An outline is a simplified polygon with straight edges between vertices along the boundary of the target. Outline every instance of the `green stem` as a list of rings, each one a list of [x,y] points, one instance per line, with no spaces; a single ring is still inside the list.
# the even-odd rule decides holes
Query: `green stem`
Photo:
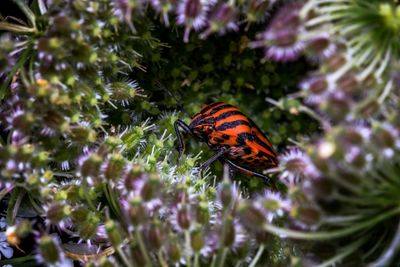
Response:
[[[265,248],[266,247],[262,244],[259,248],[255,256],[249,266],[250,267],[255,267],[263,252]]]
[[[194,267],[200,267],[199,262],[199,253],[196,253],[194,257]]]
[[[124,263],[127,267],[133,267],[133,266],[126,256],[121,247],[122,246],[117,246],[119,247],[115,247],[115,249],[118,254]]]
[[[15,33],[22,33],[20,34],[27,33],[31,33],[36,32],[36,29],[12,23],[6,22],[2,21],[4,22],[0,22],[0,30],[9,31]]]
[[[15,2],[28,19],[31,24],[35,30],[36,32],[36,19],[34,13],[32,11],[24,1],[20,0],[16,0],[13,2]]]
[[[399,222],[398,227],[396,233],[391,243],[388,248],[385,249],[383,254],[373,263],[369,266],[373,267],[386,266],[390,266],[394,256],[396,255],[399,250],[400,246],[400,224]]]
[[[12,185],[8,188],[5,188],[0,191],[0,201],[2,200],[5,195],[6,195],[14,189],[14,185]]]
[[[168,264],[165,260],[162,254],[162,249],[160,249],[157,254],[158,260],[161,266],[164,267],[168,267]]]
[[[185,230],[184,234],[185,236],[185,244],[186,248],[185,250],[186,262],[186,266],[189,267],[191,266],[191,245],[190,234],[189,230]]]
[[[140,250],[144,258],[145,258],[146,264],[145,266],[148,267],[153,266],[149,255],[147,252],[146,246],[145,245],[140,231],[136,228],[135,229],[135,236],[137,240],[139,247]]]
[[[362,245],[363,245],[366,238],[362,238],[347,246],[342,249],[343,252],[340,253],[318,265],[315,267],[326,267],[333,266],[339,261],[343,259],[355,251]]]
[[[219,262],[218,267],[224,267],[225,265],[225,263],[226,257],[228,253],[228,249],[227,247],[223,247],[222,254],[221,254]]]
[[[275,226],[271,224],[265,224],[264,227],[265,230],[273,234],[286,238],[298,239],[305,240],[326,240],[338,238],[345,236],[369,227],[374,225],[400,212],[400,207],[396,207],[396,208],[388,211],[372,218],[373,219],[368,220],[358,223],[353,226],[338,230],[315,232],[314,233],[291,230]]]

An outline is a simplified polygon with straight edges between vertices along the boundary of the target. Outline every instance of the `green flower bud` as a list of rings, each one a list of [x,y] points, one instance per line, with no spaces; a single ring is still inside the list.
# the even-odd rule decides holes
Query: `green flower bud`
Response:
[[[105,224],[105,229],[106,227],[107,234],[112,245],[116,248],[121,244],[123,240],[121,235],[121,231],[116,223],[112,220],[108,220]]]
[[[200,228],[198,228],[193,231],[192,231],[190,235],[191,235],[191,246],[194,252],[197,253],[201,250],[204,244],[203,235]]]
[[[46,214],[47,218],[52,222],[50,223],[56,224],[58,223],[66,217],[70,215],[71,213],[71,208],[69,205],[58,203],[53,203],[48,209]]]
[[[147,214],[145,208],[143,207],[143,203],[141,198],[140,197],[136,197],[130,201],[129,204],[129,209],[128,211],[130,220],[133,225],[136,226],[140,224],[146,220],[147,216]]]
[[[170,241],[167,247],[167,253],[169,260],[170,260],[174,263],[178,263],[180,261],[181,255],[181,251],[179,247],[179,242],[177,241],[175,236],[169,238]]]
[[[116,180],[120,179],[121,176],[125,165],[125,161],[124,157],[120,154],[113,154],[108,160],[105,166],[104,171],[104,176],[109,180]]]
[[[48,235],[45,235],[40,238],[39,243],[39,247],[41,255],[42,256],[44,261],[48,264],[56,264],[59,260],[60,249],[59,248],[55,241]]]

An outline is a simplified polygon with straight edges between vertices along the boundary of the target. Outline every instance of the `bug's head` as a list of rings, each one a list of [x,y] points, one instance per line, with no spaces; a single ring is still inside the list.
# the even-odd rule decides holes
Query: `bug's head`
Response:
[[[214,120],[211,120],[210,122],[209,118],[207,121],[201,121],[197,124],[196,125],[192,125],[192,131],[195,136],[201,141],[206,141],[208,140],[208,136],[215,130],[214,127],[215,123]]]

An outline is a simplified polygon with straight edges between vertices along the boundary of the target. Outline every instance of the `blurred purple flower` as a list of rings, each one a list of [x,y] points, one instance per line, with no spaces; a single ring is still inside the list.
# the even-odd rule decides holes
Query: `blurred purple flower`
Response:
[[[271,21],[266,30],[257,36],[258,40],[251,43],[250,45],[252,48],[263,47],[265,48],[265,59],[271,59],[277,61],[291,61],[297,59],[303,50],[305,45],[303,41],[298,40],[298,35],[301,31],[301,25],[299,16],[299,12],[302,6],[301,2],[293,2],[280,9]]]
[[[297,185],[300,181],[301,177],[308,176],[308,175],[315,176],[317,172],[317,170],[308,155],[303,152],[298,148],[294,148],[289,150],[285,153],[281,155],[279,161],[280,161],[280,165],[283,169],[283,172],[281,174],[280,179],[284,181],[288,186],[293,186]]]
[[[214,32],[218,32],[223,33],[228,29],[230,30],[237,31],[238,27],[235,22],[235,18],[236,12],[235,7],[231,5],[226,3],[222,3],[214,7],[208,20],[208,28],[199,36],[203,39],[209,35]]]
[[[177,12],[177,24],[181,25],[185,25],[184,42],[189,42],[189,35],[192,28],[193,28],[197,31],[205,26],[207,22],[206,19],[206,15],[208,11],[209,7],[212,3],[212,1],[196,0],[181,0],[178,5]]]

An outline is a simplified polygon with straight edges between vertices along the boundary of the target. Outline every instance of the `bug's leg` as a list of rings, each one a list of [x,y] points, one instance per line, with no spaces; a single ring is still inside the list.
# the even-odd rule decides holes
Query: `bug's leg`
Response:
[[[230,150],[226,148],[222,148],[218,153],[213,156],[201,165],[199,168],[200,173],[201,173],[214,162],[220,158],[223,155],[229,151]]]
[[[179,119],[175,121],[174,126],[178,142],[178,148],[179,158],[180,158],[184,150],[185,146],[184,144],[182,135],[179,129],[180,128],[192,136],[194,136],[193,135],[188,125],[181,120],[179,120]]]
[[[267,176],[263,174],[250,170],[244,167],[240,166],[236,164],[230,160],[228,159],[223,159],[232,167],[238,169],[244,172],[250,173],[252,175],[263,179],[269,183],[271,183],[271,179]]]

